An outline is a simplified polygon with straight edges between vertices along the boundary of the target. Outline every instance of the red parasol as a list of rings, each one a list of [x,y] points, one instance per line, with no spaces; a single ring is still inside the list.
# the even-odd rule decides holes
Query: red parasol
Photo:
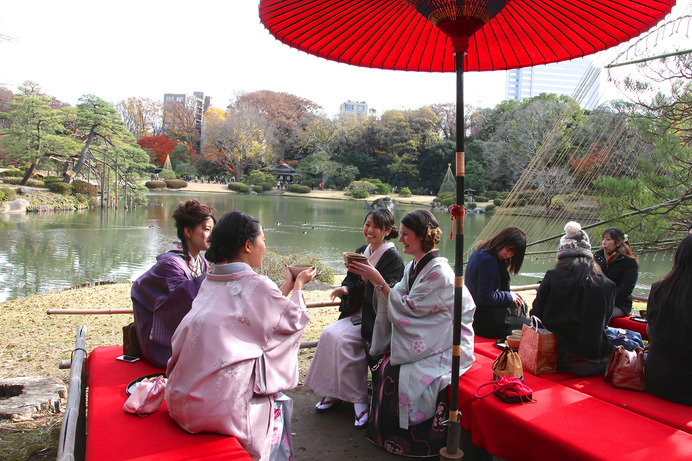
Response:
[[[586,56],[627,41],[650,29],[670,12],[676,0],[260,0],[259,11],[261,21],[273,36],[287,45],[326,59],[364,67],[398,70],[457,73],[457,155],[456,159],[457,203],[463,202],[464,180],[463,71],[504,70],[552,63]],[[450,426],[447,445],[442,454],[443,458],[450,459],[462,457],[458,446],[460,418],[457,411],[462,287],[463,283],[463,216],[456,212],[455,273],[455,297],[453,346],[452,390],[450,402]]]

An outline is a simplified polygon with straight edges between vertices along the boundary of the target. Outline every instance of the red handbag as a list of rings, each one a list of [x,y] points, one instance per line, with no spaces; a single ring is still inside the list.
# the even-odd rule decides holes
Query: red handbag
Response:
[[[645,387],[644,372],[644,365],[646,349],[638,347],[633,351],[629,351],[622,346],[618,346],[611,351],[604,376],[604,380],[613,386],[617,388],[638,391],[644,391]]]

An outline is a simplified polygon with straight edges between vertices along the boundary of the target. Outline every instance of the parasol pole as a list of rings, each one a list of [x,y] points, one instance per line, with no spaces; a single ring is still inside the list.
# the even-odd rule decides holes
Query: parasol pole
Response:
[[[464,283],[463,272],[464,237],[464,194],[465,164],[464,141],[465,128],[464,119],[463,79],[464,59],[466,52],[459,51],[454,53],[456,62],[456,194],[456,202],[461,208],[458,216],[452,216],[456,226],[455,247],[455,261],[454,265],[455,277],[452,362],[451,388],[449,406],[449,419],[447,439],[447,446],[441,450],[441,461],[463,458],[463,451],[459,449],[461,428],[458,407],[458,392],[461,349],[461,327],[463,288]]]

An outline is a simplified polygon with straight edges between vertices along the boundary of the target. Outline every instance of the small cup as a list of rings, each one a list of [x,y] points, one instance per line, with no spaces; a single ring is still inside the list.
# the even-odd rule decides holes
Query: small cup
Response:
[[[511,333],[512,336],[517,336],[521,337],[522,333],[522,330],[512,330]]]
[[[347,265],[353,262],[359,262],[363,263],[368,260],[367,259],[363,254],[352,252],[344,252],[343,255],[344,261]]]
[[[293,276],[295,280],[299,274],[303,271],[311,268],[313,266],[309,264],[293,264],[288,266],[290,271]]]
[[[511,335],[510,335],[506,337],[506,339],[507,343],[510,348],[514,349],[518,349],[520,344],[521,338],[521,336]]]

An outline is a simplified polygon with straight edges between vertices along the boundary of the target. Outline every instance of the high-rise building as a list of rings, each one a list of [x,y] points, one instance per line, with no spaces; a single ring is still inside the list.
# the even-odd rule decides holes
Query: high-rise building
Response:
[[[510,70],[507,72],[505,94],[505,99],[519,100],[537,96],[543,93],[550,93],[571,96],[585,109],[593,109],[598,103],[600,92],[600,69],[593,66],[591,59],[584,58],[552,64]]]
[[[190,134],[187,141],[191,143],[196,152],[200,153],[203,145],[204,131],[204,115],[211,103],[211,97],[205,96],[203,92],[193,92],[193,94],[174,94],[170,93],[164,94],[163,111],[163,130],[166,134],[172,131],[179,131]]]

